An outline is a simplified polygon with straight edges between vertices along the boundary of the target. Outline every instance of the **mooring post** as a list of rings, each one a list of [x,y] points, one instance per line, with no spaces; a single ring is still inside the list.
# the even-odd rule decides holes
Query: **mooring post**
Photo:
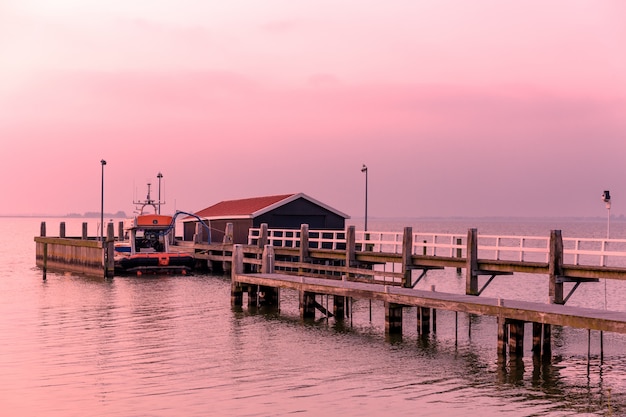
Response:
[[[243,303],[243,290],[241,284],[238,282],[236,280],[237,275],[242,274],[244,265],[243,262],[243,248],[241,244],[233,244],[232,258],[231,281],[231,307],[242,307]]]
[[[402,287],[408,288],[412,288],[412,274],[411,274],[413,238],[412,227],[404,227],[403,233],[402,250]]]
[[[356,237],[355,226],[353,225],[346,228],[346,254],[345,265],[347,269],[356,266]],[[346,279],[352,275],[346,270]]]
[[[279,298],[279,289],[277,288],[266,286],[260,286],[258,297],[260,306],[278,306]],[[264,246],[262,258],[261,273],[268,274],[274,273],[275,266],[274,265],[274,247],[268,244]]]
[[[385,330],[387,334],[402,334],[402,320],[403,318],[402,305],[393,303],[385,302],[384,306],[385,308]]]
[[[263,222],[260,226],[259,236],[258,241],[258,247],[260,248],[264,248],[268,243],[268,224]]]
[[[226,244],[232,244],[234,241],[234,224],[231,222],[227,222],[229,223],[226,223],[224,235],[222,242]]]
[[[66,236],[66,223],[64,222],[60,222],[60,226],[59,235],[60,238],[65,238]]]
[[[88,238],[88,224],[87,222],[83,222],[82,225],[82,240],[87,240]]]
[[[300,245],[299,252],[300,262],[306,262],[309,257],[309,224],[301,224],[300,235]]]
[[[125,240],[124,231],[124,223],[123,221],[119,221],[118,224],[118,239],[119,241],[123,241]],[[172,232],[171,235],[174,236],[176,232]]]
[[[47,243],[43,243],[42,263],[43,273],[43,280],[47,280],[47,254],[48,250]],[[40,227],[40,236],[45,238],[46,234],[46,224],[45,222],[41,222]]]
[[[477,229],[471,227],[468,231],[466,257],[466,295],[478,295],[478,277],[476,273],[478,268],[478,244]]]
[[[551,303],[556,304],[564,304],[563,291],[563,282],[560,280],[563,273],[563,242],[561,232],[560,230],[552,230],[550,237],[549,269],[549,298]]]
[[[115,240],[114,231],[114,227],[113,223],[107,223],[107,234],[105,243],[105,247],[103,249],[105,254],[104,273],[104,278],[112,278],[114,275],[114,248]]]
[[[223,242],[225,244],[232,244],[233,242],[233,233],[234,228],[233,227],[233,223],[228,223],[226,224],[224,233]],[[231,269],[232,267],[232,262],[224,261],[222,263],[222,270],[226,272],[228,272],[230,267]],[[207,242],[208,242],[210,238],[210,234],[208,234],[207,238]]]
[[[274,273],[274,247],[271,245],[265,245],[263,249],[261,268],[261,273],[268,274]]]

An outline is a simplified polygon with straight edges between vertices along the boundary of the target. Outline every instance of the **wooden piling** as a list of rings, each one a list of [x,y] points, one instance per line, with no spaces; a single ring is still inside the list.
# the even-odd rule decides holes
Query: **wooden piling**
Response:
[[[301,224],[300,235],[299,259],[300,262],[308,262],[310,258],[309,257],[309,228],[308,224]]]
[[[503,359],[506,358],[507,347],[509,338],[509,328],[507,319],[503,316],[497,316],[497,350],[499,358]]]
[[[42,256],[42,264],[43,276],[43,280],[47,280],[47,256],[48,248],[47,243],[43,243]],[[40,236],[45,238],[46,234],[46,222],[41,222],[40,227]]]
[[[345,263],[347,267],[354,267],[356,264],[356,235],[355,226],[349,226],[346,231],[346,258]]]
[[[315,319],[315,293],[302,291],[299,294],[299,303],[300,315],[302,319]]]
[[[104,278],[112,278],[114,275],[114,244],[115,240],[114,231],[114,227],[113,223],[108,223],[107,228],[107,234],[103,249],[104,259]]]
[[[123,241],[125,240],[124,229],[124,223],[123,221],[119,221],[118,224],[118,239],[119,241]],[[173,237],[174,233],[172,233],[172,235]]]
[[[66,223],[64,222],[60,222],[59,235],[60,238],[65,238],[66,236]]]
[[[564,304],[563,283],[561,279],[563,272],[563,242],[561,232],[560,230],[552,230],[550,236],[549,269],[549,298],[551,303],[556,304]]]
[[[82,225],[82,234],[81,236],[82,240],[87,240],[88,238],[88,224],[87,222],[83,222]]]
[[[471,227],[468,231],[466,257],[466,295],[478,295],[478,278],[477,274],[478,264],[478,244],[477,229]]]
[[[232,276],[231,291],[231,307],[242,307],[243,303],[243,290],[242,285],[235,280],[236,274],[242,274],[244,269],[243,258],[243,248],[240,244],[233,245],[232,258],[232,267],[231,272]]]
[[[345,311],[346,297],[342,296],[334,295],[333,298],[333,314],[335,318],[335,320],[344,320],[345,316]]]
[[[523,355],[524,329],[524,322],[519,320],[509,320],[509,353],[511,358],[521,358]]]
[[[402,334],[402,320],[403,316],[402,309],[402,305],[398,304],[385,302],[385,332],[388,334]]]
[[[403,231],[402,252],[402,256],[401,260],[402,264],[402,287],[408,288],[412,288],[412,271],[411,267],[412,261],[412,252],[413,238],[412,227],[405,227]]]
[[[425,335],[430,333],[430,308],[426,307],[422,307],[418,306],[417,309],[417,314],[418,330],[417,328],[419,334]]]

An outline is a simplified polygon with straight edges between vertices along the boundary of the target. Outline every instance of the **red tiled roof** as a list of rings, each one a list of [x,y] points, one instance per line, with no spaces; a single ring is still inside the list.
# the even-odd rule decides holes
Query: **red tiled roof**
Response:
[[[284,195],[266,196],[262,197],[250,198],[235,200],[223,201],[195,213],[199,217],[203,218],[223,216],[242,216],[251,215],[267,207],[293,196],[294,194],[286,194]]]

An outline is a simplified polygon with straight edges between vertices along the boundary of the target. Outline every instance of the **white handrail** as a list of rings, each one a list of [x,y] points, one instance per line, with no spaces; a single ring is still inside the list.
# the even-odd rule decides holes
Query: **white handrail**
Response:
[[[540,236],[487,235],[478,234],[479,257],[483,259],[502,260],[538,261],[549,262],[550,237]],[[563,238],[565,262],[567,264],[595,266],[593,265],[607,266],[610,260],[626,267],[626,239],[568,238]],[[411,249],[412,255],[446,256],[456,257],[459,250],[465,257],[467,236],[455,234],[418,233],[413,233]],[[371,231],[355,231],[355,241],[357,247],[370,252],[400,254],[402,250],[403,232]],[[309,243],[312,248],[346,249],[345,230],[316,230],[309,230]],[[300,229],[268,229],[268,242],[274,246],[299,247]],[[260,228],[249,228],[248,244],[256,244],[259,238]]]

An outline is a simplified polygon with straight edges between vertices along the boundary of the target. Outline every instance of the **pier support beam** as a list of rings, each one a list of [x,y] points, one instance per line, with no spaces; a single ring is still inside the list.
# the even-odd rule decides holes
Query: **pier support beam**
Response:
[[[523,355],[524,329],[524,322],[517,320],[509,320],[509,353],[511,358],[521,358]]]
[[[309,292],[301,291],[299,295],[299,306],[301,318],[306,319],[315,319],[315,304],[316,306],[315,298],[315,293]]]
[[[417,306],[417,329],[419,334],[425,335],[430,333],[430,322],[431,312],[430,308],[425,307],[421,307]]]
[[[533,323],[533,344],[532,348],[533,356],[537,358],[541,357],[545,360],[549,360],[551,356],[551,326],[548,324],[537,323]]]
[[[338,296],[337,295],[333,296],[333,314],[335,318],[335,320],[344,320],[345,316],[346,297],[342,296]]]
[[[402,311],[402,305],[398,304],[385,302],[385,330],[387,334],[402,334],[402,320],[403,316]]]
[[[248,288],[248,306],[249,308],[253,308],[258,307],[259,303],[258,296],[258,292],[259,286],[257,285],[249,285]]]
[[[509,340],[508,323],[506,318],[502,316],[497,316],[497,342],[498,348],[497,346],[498,358],[502,359],[506,358],[507,345]]]

